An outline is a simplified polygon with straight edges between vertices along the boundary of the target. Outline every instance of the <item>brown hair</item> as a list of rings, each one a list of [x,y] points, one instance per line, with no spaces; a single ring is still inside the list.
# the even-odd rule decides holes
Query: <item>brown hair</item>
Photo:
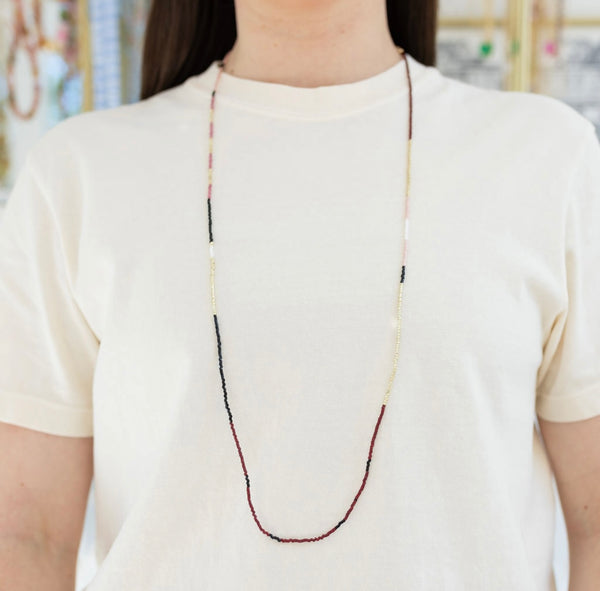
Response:
[[[202,73],[217,59],[222,59],[234,44],[237,34],[234,0],[152,0],[144,39],[141,88],[140,98],[145,99],[159,92],[183,83],[189,76]],[[391,36],[395,44],[402,47],[411,55],[425,65],[435,65],[438,0],[387,0],[388,24]]]

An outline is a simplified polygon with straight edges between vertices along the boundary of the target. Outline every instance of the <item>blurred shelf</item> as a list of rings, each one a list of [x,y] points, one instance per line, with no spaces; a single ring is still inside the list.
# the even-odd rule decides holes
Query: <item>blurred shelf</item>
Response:
[[[438,18],[438,27],[443,28],[480,28],[484,27],[487,21],[481,18]],[[584,27],[588,26],[593,27],[600,27],[600,16],[593,18],[565,18],[563,22],[565,27]],[[499,28],[506,26],[506,20],[501,18],[497,18],[493,20],[494,26]],[[541,26],[552,26],[556,23],[551,20],[542,20],[537,23]]]

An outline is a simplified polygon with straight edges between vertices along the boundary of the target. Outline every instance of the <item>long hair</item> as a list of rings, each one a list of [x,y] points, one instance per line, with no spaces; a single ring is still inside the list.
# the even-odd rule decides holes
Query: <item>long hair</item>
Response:
[[[237,34],[234,0],[152,0],[146,28],[143,51],[140,98],[145,99],[159,92],[183,83],[189,76],[202,73],[217,59],[223,59],[235,42]],[[438,0],[387,0],[387,14],[390,33],[395,44],[402,47],[417,60],[426,65],[436,65],[436,44]]]

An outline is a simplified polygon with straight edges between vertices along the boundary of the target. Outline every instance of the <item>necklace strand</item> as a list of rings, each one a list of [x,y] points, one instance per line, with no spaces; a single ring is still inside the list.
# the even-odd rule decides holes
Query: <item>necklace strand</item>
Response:
[[[273,534],[265,529],[258,518],[251,499],[250,486],[250,481],[241,448],[234,425],[232,413],[229,405],[224,373],[220,333],[217,316],[215,292],[215,266],[211,203],[212,192],[214,119],[215,98],[220,78],[225,66],[225,59],[217,61],[219,68],[211,95],[208,161],[208,196],[207,200],[208,216],[210,271],[210,283],[212,307],[212,312],[217,342],[219,367],[225,406],[232,434],[235,442],[245,478],[247,499],[253,517],[260,531],[271,538],[279,542],[312,542],[319,541],[329,536],[341,526],[348,518],[364,488],[369,474],[369,470],[372,459],[374,445],[381,421],[385,411],[395,377],[398,359],[401,329],[402,312],[402,296],[405,280],[408,244],[411,155],[412,131],[412,86],[408,62],[403,48],[396,47],[404,62],[408,84],[409,114],[407,149],[407,159],[406,194],[404,216],[404,242],[400,281],[398,287],[397,312],[397,329],[393,367],[378,418],[372,436],[362,484],[350,506],[342,519],[333,527],[319,536],[306,538],[286,538]]]

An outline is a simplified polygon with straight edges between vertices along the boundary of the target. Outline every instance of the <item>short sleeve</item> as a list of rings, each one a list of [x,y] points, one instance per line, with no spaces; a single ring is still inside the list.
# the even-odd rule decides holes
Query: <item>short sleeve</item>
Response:
[[[93,374],[99,343],[86,321],[73,294],[72,283],[65,262],[64,241],[60,231],[70,220],[58,220],[52,204],[52,196],[44,187],[30,150],[12,188],[0,222],[0,421],[9,423],[56,435],[85,437],[93,435],[92,390]]]
[[[537,385],[536,412],[542,418],[555,422],[583,420],[600,414],[600,144],[593,125],[586,120],[586,134],[570,180],[564,232],[564,265],[568,306],[556,317],[545,346]]]

